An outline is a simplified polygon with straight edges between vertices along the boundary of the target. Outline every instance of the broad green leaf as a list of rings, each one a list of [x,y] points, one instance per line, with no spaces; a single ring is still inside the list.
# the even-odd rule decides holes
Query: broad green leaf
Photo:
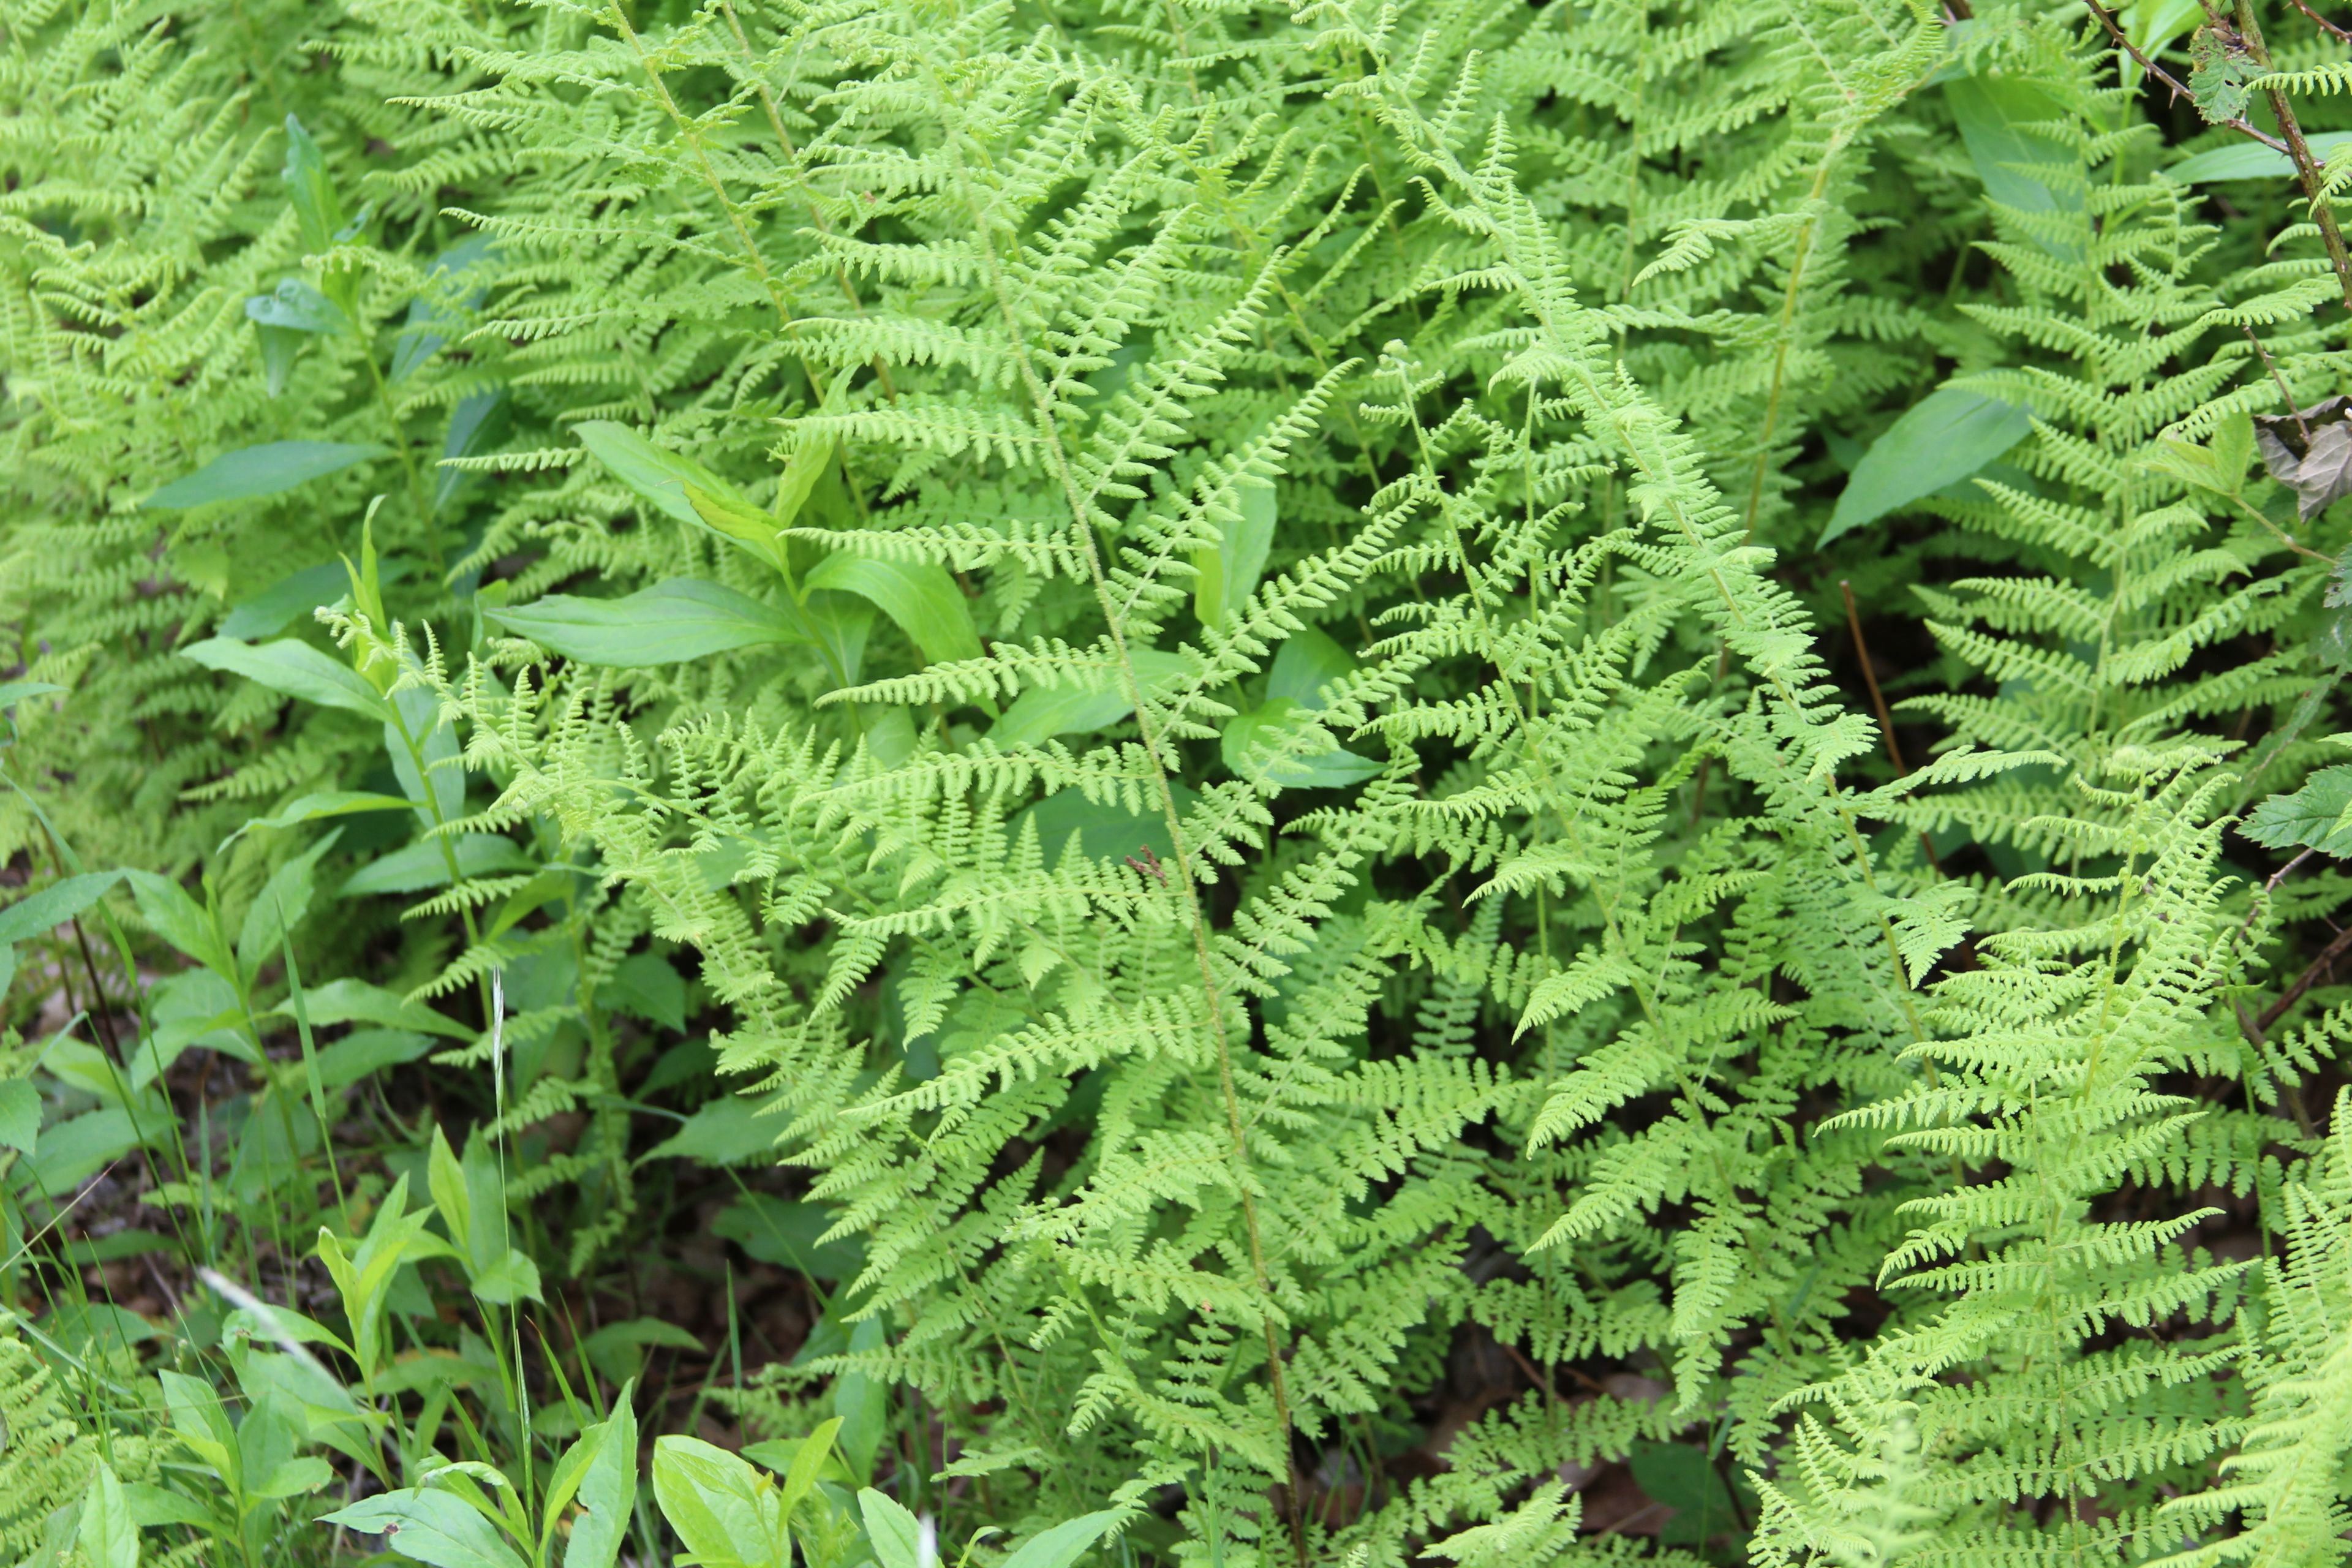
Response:
[[[257,829],[278,829],[337,816],[388,811],[408,811],[414,803],[403,798],[370,792],[331,791],[301,796],[282,809],[268,816],[250,819],[232,837]]]
[[[777,494],[772,509],[778,528],[787,527],[794,521],[818,484],[833,472],[838,443],[828,437],[821,441],[805,443],[796,447],[779,478]]]
[[[1943,91],[1988,197],[2003,205],[2027,214],[2080,207],[2080,195],[2046,184],[2036,169],[2079,167],[2080,154],[2045,132],[2027,128],[2035,122],[2065,120],[2069,111],[2043,85],[2020,78],[1971,76],[1947,81]],[[2068,247],[2037,240],[2045,250],[2071,260]]]
[[[868,600],[900,626],[921,651],[927,662],[980,658],[982,651],[966,599],[946,568],[935,563],[908,563],[836,553],[826,558],[806,575],[807,587],[851,593]]]
[[[314,1027],[357,1022],[400,1029],[417,1030],[453,1037],[470,1038],[475,1032],[419,1001],[409,999],[389,990],[347,976],[303,990],[304,1004]]]
[[[86,874],[68,878],[0,910],[0,945],[10,944],[46,933],[78,915],[106,894],[125,874],[118,870]]]
[[[1091,802],[1082,791],[1074,786],[1025,808],[1010,826],[1016,836],[1024,821],[1034,823],[1045,865],[1055,865],[1074,838],[1081,854],[1095,858],[1152,856],[1164,859],[1173,854],[1164,814],[1147,795],[1139,811],[1129,811],[1121,801]],[[1171,786],[1180,819],[1191,810],[1199,796],[1181,783]]]
[[[129,1482],[122,1488],[133,1521],[143,1528],[181,1523],[211,1532],[218,1528],[215,1516],[193,1499],[163,1486]]]
[[[929,1568],[921,1561],[921,1526],[917,1518],[896,1500],[868,1487],[859,1492],[857,1500],[879,1568]]]
[[[331,561],[309,567],[278,581],[257,595],[235,606],[223,620],[218,630],[222,637],[249,642],[257,637],[273,637],[299,617],[341,597],[349,588],[349,572],[341,561]]]
[[[81,1510],[78,1543],[89,1568],[137,1568],[140,1558],[139,1529],[132,1518],[121,1483],[110,1465],[101,1459],[96,1465]]]
[[[406,803],[413,805],[420,828],[428,831],[439,824],[462,817],[467,780],[456,728],[441,711],[437,698],[429,690],[413,687],[396,691],[389,700],[399,716],[399,725],[387,721],[383,733],[385,752]],[[411,754],[410,742],[414,741],[418,756]]]
[[[315,1066],[320,1087],[330,1091],[362,1080],[383,1069],[419,1059],[435,1048],[432,1037],[416,1031],[369,1027],[355,1032],[315,1052]]]
[[[2248,839],[2273,848],[2310,847],[2336,858],[2352,858],[2352,765],[2337,765],[2316,772],[2293,794],[2272,795],[2258,805],[2241,830]]]
[[[326,1460],[317,1456],[299,1456],[283,1461],[272,1467],[268,1472],[249,1485],[248,1495],[263,1499],[280,1500],[312,1494],[335,1480],[335,1472]]]
[[[441,1568],[527,1568],[523,1561],[489,1521],[457,1497],[446,1491],[427,1488],[404,1489],[385,1493],[323,1516],[322,1522],[340,1525],[362,1535],[383,1535],[391,1549],[404,1556]]]
[[[686,982],[668,960],[657,952],[637,953],[619,964],[596,995],[599,1006],[621,1010],[676,1033],[685,1029]]]
[[[1901,416],[1870,447],[1853,470],[1818,542],[1817,547],[1973,475],[2021,440],[2032,429],[2028,412],[1981,394],[1948,386],[1932,394]]]
[[[281,395],[293,366],[311,337],[346,331],[351,324],[340,307],[306,280],[291,279],[281,281],[272,294],[247,298],[244,312],[255,323],[263,355],[268,395],[274,398]]]
[[[163,1370],[157,1373],[175,1436],[233,1492],[240,1489],[241,1469],[239,1465],[235,1429],[215,1391],[205,1381],[175,1371]]]
[[[2191,156],[2158,172],[2168,179],[2186,184],[2236,180],[2294,177],[2296,172],[2292,159],[2285,153],[2251,141],[2237,141]],[[2335,149],[2352,143],[2352,132],[2326,132],[2309,135],[2305,141],[2315,156],[2324,161]]]
[[[850,594],[818,590],[810,592],[800,612],[806,628],[839,688],[856,684],[859,678],[864,652],[876,610],[865,598]]]
[[[1197,572],[1194,599],[1196,615],[1204,626],[1221,626],[1227,616],[1236,612],[1259,583],[1269,552],[1277,517],[1277,496],[1271,482],[1248,477],[1236,483],[1238,517],[1223,523],[1223,538],[1218,548],[1196,552],[1193,560]]]
[[[655,1496],[665,1518],[700,1568],[791,1568],[791,1555],[781,1500],[774,1484],[737,1456],[690,1436],[669,1436],[656,1442],[653,1475]]]
[[[36,1152],[42,1110],[40,1095],[30,1081],[23,1079],[0,1079],[0,1148],[13,1149],[28,1157]]]
[[[673,1135],[641,1155],[641,1161],[682,1156],[712,1166],[739,1164],[756,1160],[773,1161],[776,1142],[789,1121],[771,1101],[773,1097],[759,1098],[728,1093],[702,1106]]]
[[[395,340],[387,379],[395,385],[432,357],[463,324],[456,310],[477,309],[486,291],[479,287],[459,293],[452,280],[492,259],[497,252],[489,235],[476,233],[439,253],[427,270],[425,293],[410,302],[403,329]],[[502,397],[500,391],[469,396],[466,403]]]
[[[1093,1513],[1056,1525],[1034,1537],[1007,1557],[1001,1568],[1067,1568],[1090,1548],[1124,1516],[1116,1510]]]
[[[1107,668],[1095,672],[1091,683],[1041,684],[1023,692],[989,731],[989,739],[1003,747],[1035,744],[1057,735],[1097,731],[1128,717],[1135,709],[1116,672]],[[1130,654],[1130,661],[1146,689],[1155,696],[1163,695],[1181,682],[1189,668],[1181,656],[1140,649]]]
[[[604,1325],[580,1340],[580,1350],[595,1370],[617,1384],[634,1378],[642,1373],[646,1347],[664,1347],[699,1352],[705,1348],[694,1334],[676,1324],[656,1318],[640,1317]]]
[[[540,1274],[533,1260],[520,1249],[509,1247],[501,1257],[471,1274],[468,1279],[469,1290],[478,1300],[509,1307],[520,1300],[543,1301]]]
[[[290,202],[296,213],[306,253],[315,255],[326,251],[334,242],[334,237],[345,226],[345,216],[320,149],[297,118],[289,113],[283,123],[289,143],[282,173]]]
[[[272,294],[253,296],[246,301],[245,315],[258,325],[305,334],[328,334],[347,331],[350,324],[339,308],[321,292],[302,279],[289,279],[280,281]]]
[[[238,936],[236,957],[246,974],[251,977],[268,959],[278,956],[282,937],[299,923],[313,899],[315,864],[337,841],[337,833],[330,833],[302,855],[293,857],[278,867],[247,908]]]
[[[141,504],[147,509],[177,509],[275,495],[387,453],[387,448],[373,445],[298,440],[267,443],[226,453],[196,471],[164,486]]]
[[[689,486],[743,507],[750,506],[728,483],[697,461],[657,447],[624,425],[600,420],[575,425],[572,431],[605,468],[645,500],[677,521],[698,526],[704,521],[686,494]]]
[[[136,1117],[118,1106],[104,1106],[45,1129],[30,1162],[37,1189],[46,1196],[68,1192],[136,1148],[168,1141],[172,1131],[167,1115],[147,1111]]]
[[[1256,710],[1234,717],[1222,732],[1221,752],[1227,768],[1238,777],[1286,788],[1338,787],[1357,783],[1381,773],[1381,763],[1336,747],[1307,754],[1296,754],[1298,716],[1304,711],[1295,700],[1276,697]]]
[[[809,640],[793,616],[719,584],[697,579],[674,579],[619,599],[587,599],[551,595],[525,606],[485,610],[486,617],[553,652],[583,663],[619,668],[644,668],[683,662],[740,647]]]
[[[634,1382],[623,1384],[606,1421],[583,1434],[583,1442],[594,1431],[604,1434],[593,1458],[579,1479],[576,1497],[583,1512],[573,1522],[563,1557],[563,1568],[613,1568],[628,1529],[637,1488],[637,1423],[633,1412]]]
[[[839,1446],[855,1479],[862,1485],[870,1485],[875,1477],[876,1461],[888,1429],[888,1384],[882,1380],[854,1370],[836,1374],[831,1404],[839,1423]],[[856,1322],[851,1330],[849,1349],[854,1352],[868,1352],[882,1349],[886,1342],[885,1328],[877,1319],[868,1318]],[[799,1481],[809,1458],[806,1449],[794,1460],[793,1480]],[[831,1436],[820,1426],[818,1434]]]
[[[259,1062],[263,1057],[246,1029],[248,1016],[235,986],[239,977],[232,959],[224,958],[214,967],[208,956],[205,967],[189,968],[158,984],[151,993],[148,1012],[152,1028],[142,1038],[131,1063],[131,1084],[135,1092],[163,1075],[184,1051],[203,1047],[242,1060]]]
[[[469,1268],[477,1258],[476,1236],[478,1218],[474,1212],[472,1193],[462,1164],[439,1126],[435,1127],[427,1155],[427,1186],[435,1207],[453,1243],[465,1254]]]
[[[423,838],[374,860],[342,884],[338,898],[413,892],[449,885],[447,852],[453,848],[459,876],[468,879],[501,872],[528,869],[532,862],[520,847],[502,836],[467,832],[449,838]]]
[[[1287,699],[1302,708],[1319,710],[1326,707],[1320,689],[1355,671],[1355,659],[1329,636],[1309,626],[1293,634],[1281,644],[1269,671],[1265,694],[1268,700]]]
[[[610,1425],[603,1423],[588,1426],[559,1458],[548,1479],[546,1492],[541,1510],[542,1521],[539,1553],[542,1560],[558,1524],[611,1434]]]
[[[184,656],[205,668],[242,676],[275,691],[322,706],[335,707],[382,721],[389,719],[389,706],[373,686],[351,668],[310,645],[290,638],[254,646],[226,637],[213,637],[184,648]]]
[[[13,680],[0,683],[0,710],[11,708],[23,701],[32,698],[63,693],[69,689],[50,682],[33,680]]]
[[[2243,118],[2251,102],[2252,81],[2263,74],[2263,68],[2233,28],[2217,28],[2210,25],[2200,28],[2191,41],[2189,52],[2192,65],[2187,83],[2193,104],[2206,122],[2217,125]]]
[[[135,868],[126,873],[140,916],[152,931],[178,951],[226,979],[230,976],[230,962],[206,910],[174,881],[149,871]]]
[[[467,396],[452,410],[440,462],[437,467],[433,506],[436,513],[446,509],[458,491],[479,476],[450,465],[454,460],[480,455],[504,438],[510,419],[509,405],[504,388]]]
[[[697,521],[777,572],[789,575],[789,548],[776,520],[731,490],[715,490],[700,484],[688,484],[684,491]]]
[[[2125,32],[2141,55],[2153,58],[2206,17],[2202,0],[2139,0],[2126,7],[2116,7],[2122,17]],[[2136,89],[2145,74],[2137,60],[2118,50],[2117,67],[2126,89]]]
[[[752,1193],[740,1197],[719,1213],[711,1223],[712,1234],[735,1242],[755,1259],[798,1270],[829,1285],[853,1278],[864,1266],[864,1244],[854,1237],[827,1241],[819,1239],[837,1222],[837,1212],[822,1204]]]

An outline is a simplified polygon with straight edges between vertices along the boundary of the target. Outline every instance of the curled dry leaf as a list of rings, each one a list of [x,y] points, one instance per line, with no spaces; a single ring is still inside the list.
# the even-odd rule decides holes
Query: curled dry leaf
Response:
[[[2256,444],[2269,475],[2297,492],[2299,518],[2306,521],[2340,498],[2352,493],[2352,418],[2347,418],[2352,399],[2339,395],[2290,415],[2258,416],[2254,419]]]

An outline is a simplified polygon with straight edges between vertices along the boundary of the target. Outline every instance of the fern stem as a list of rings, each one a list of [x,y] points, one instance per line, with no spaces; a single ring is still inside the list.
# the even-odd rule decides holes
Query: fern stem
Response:
[[[1280,1312],[1265,1256],[1233,1058],[1192,860],[1150,710],[1151,696],[1136,669],[1084,497],[1072,472],[1046,386],[1038,374],[991,230],[988,215],[966,189],[959,193],[975,219],[973,241],[988,269],[991,287],[1066,505],[1127,693],[1134,701],[1140,747],[1151,773],[1183,897],[1217,1060],[1218,1079],[1255,1283],[1264,1300],[1262,1321],[1286,1482],[1284,1486],[1296,1562],[1305,1568],[1307,1547],[1293,1447],[1294,1425],[1276,1320]],[[964,173],[961,144],[950,135],[960,178]]]
[[[699,132],[679,108],[618,0],[609,0],[608,8],[682,140],[690,150],[702,178],[728,220],[758,281],[770,299],[782,329],[790,334],[797,324],[749,227],[715,172]],[[818,383],[814,366],[809,366],[803,355],[803,364],[811,373],[812,384]],[[817,387],[821,401],[825,394],[821,385]]]
[[[396,457],[404,473],[435,571],[437,587],[446,590],[446,565],[436,510],[424,487],[387,382],[373,353],[363,348],[363,355]]]

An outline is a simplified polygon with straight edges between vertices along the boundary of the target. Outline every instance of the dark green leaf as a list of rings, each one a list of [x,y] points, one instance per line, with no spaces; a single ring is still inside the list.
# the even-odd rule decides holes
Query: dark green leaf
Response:
[[[668,960],[657,952],[635,954],[617,966],[598,994],[598,1004],[605,1008],[621,1010],[678,1033],[685,1028],[686,982]]]
[[[819,1239],[838,1219],[836,1212],[817,1203],[782,1199],[761,1194],[746,1194],[721,1210],[712,1223],[712,1233],[737,1243],[752,1258],[801,1271],[829,1285],[853,1278],[864,1267],[864,1244],[853,1237],[826,1242]]]
[[[215,637],[194,644],[182,651],[184,657],[208,668],[240,675],[271,689],[320,705],[338,708],[382,721],[389,720],[390,707],[373,687],[347,665],[297,639],[285,639],[252,646],[227,637]]]
[[[2199,29],[2190,43],[2191,69],[2188,79],[2190,100],[2208,124],[2220,124],[2243,117],[2252,97],[2247,84],[2263,73],[2233,28],[2209,25]]]
[[[386,453],[386,448],[373,445],[297,440],[268,443],[227,452],[198,470],[164,486],[141,504],[149,509],[180,509],[278,494]]]
[[[0,1148],[13,1149],[27,1156],[36,1152],[42,1110],[40,1096],[30,1081],[21,1079],[0,1080]]]
[[[1095,731],[1125,718],[1135,709],[1116,672],[1107,668],[1093,673],[1091,682],[1036,686],[1023,693],[989,731],[989,739],[1003,747],[1035,744],[1057,735]],[[1180,656],[1139,649],[1130,654],[1130,661],[1147,690],[1156,696],[1170,690],[1183,679],[1189,667]]]
[[[283,122],[289,143],[282,174],[290,202],[296,212],[306,253],[316,255],[328,249],[345,223],[343,211],[320,148],[297,118],[289,113]]]
[[[1069,1568],[1124,1516],[1118,1510],[1103,1510],[1058,1524],[1032,1538],[1005,1559],[1002,1568]]]
[[[1307,711],[1290,699],[1276,698],[1256,710],[1229,720],[1222,734],[1222,756],[1228,769],[1241,778],[1286,788],[1338,787],[1360,782],[1381,772],[1381,763],[1336,747],[1303,752],[1301,716]]]
[[[2314,773],[2300,789],[2289,795],[2273,795],[2259,804],[2242,829],[2245,837],[2275,849],[2310,847],[2337,858],[2352,857],[2352,765],[2337,765]]]
[[[118,870],[69,877],[0,910],[0,945],[11,944],[47,932],[89,908],[112,888],[125,874]]]
[[[1970,76],[1948,81],[1943,89],[1973,164],[1990,199],[2025,215],[2080,207],[2082,197],[2057,171],[2079,169],[2082,158],[2072,147],[2033,126],[2037,122],[2067,120],[2070,112],[2050,89],[2032,80],[2016,78]],[[2061,258],[2071,258],[2073,247],[2036,237],[2035,243]]]
[[[1034,824],[1045,864],[1055,864],[1074,838],[1082,855],[1097,858],[1139,856],[1146,851],[1163,859],[1172,854],[1164,813],[1147,795],[1141,810],[1129,812],[1122,803],[1091,801],[1077,788],[1071,787],[1029,807],[1014,818],[1010,827],[1017,835],[1025,820]],[[1180,818],[1192,808],[1197,794],[1180,783],[1171,785]]]
[[[310,566],[274,584],[259,595],[235,606],[223,620],[218,630],[223,637],[242,641],[275,636],[298,618],[341,597],[350,587],[349,571],[340,560]]]
[[[348,976],[303,990],[304,1004],[314,1028],[355,1021],[406,1030],[419,1030],[453,1037],[470,1038],[474,1031],[440,1014],[420,1000],[411,1000],[384,988]]]
[[[2021,440],[2032,429],[2029,413],[2005,403],[1962,388],[1947,387],[1930,395],[1898,418],[1871,447],[1855,468],[1817,544],[1822,546],[1847,532],[1909,505],[1972,475]]]
[[[1310,626],[1293,634],[1281,644],[1269,671],[1265,695],[1268,700],[1287,700],[1307,710],[1319,710],[1326,707],[1321,689],[1349,675],[1355,668],[1355,660],[1335,639]]]
[[[807,574],[808,587],[850,593],[868,600],[900,626],[930,662],[978,658],[982,651],[966,599],[945,567],[932,563],[907,563],[835,553]]]
[[[440,837],[423,838],[375,860],[343,883],[337,895],[342,898],[391,893],[408,893],[449,885],[447,851],[453,850],[460,877],[470,879],[495,873],[527,869],[533,864],[518,845],[502,836],[466,832],[446,841]]]
[[[600,420],[575,425],[572,431],[604,467],[638,496],[677,521],[699,526],[704,522],[686,493],[689,485],[748,509],[749,505],[729,484],[697,461],[657,447],[624,425]]]
[[[2293,177],[2296,172],[2290,155],[2252,141],[2237,141],[2192,155],[2159,172],[2168,178],[2184,184],[2211,183],[2230,180]],[[2306,143],[2315,157],[2324,160],[2336,148],[2352,143],[2352,132],[2328,132],[2307,135]]]
[[[761,1100],[730,1092],[703,1106],[673,1135],[646,1152],[642,1159],[687,1158],[712,1166],[740,1164],[755,1160],[774,1161],[777,1142],[790,1121],[770,1097]]]
[[[383,1535],[394,1552],[437,1568],[526,1568],[521,1559],[489,1521],[451,1492],[426,1488],[387,1492],[323,1516],[322,1522],[336,1524],[361,1535]]]
[[[485,610],[486,617],[550,650],[583,663],[619,668],[645,668],[683,662],[740,647],[809,640],[794,616],[719,584],[697,579],[674,579],[619,599],[586,599],[553,595],[524,606]]]

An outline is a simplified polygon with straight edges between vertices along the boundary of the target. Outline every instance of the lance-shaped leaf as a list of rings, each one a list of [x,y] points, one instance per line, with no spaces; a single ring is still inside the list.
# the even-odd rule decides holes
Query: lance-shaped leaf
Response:
[[[806,577],[808,587],[851,593],[867,600],[896,622],[930,662],[976,658],[983,653],[967,601],[945,567],[934,563],[908,563],[835,553],[818,564]]]
[[[525,606],[485,610],[486,617],[553,652],[583,663],[618,668],[646,668],[689,661],[719,652],[762,645],[812,640],[795,616],[715,583],[696,579],[673,579],[619,599],[590,599],[551,595]]]
[[[2017,444],[2032,429],[2029,413],[1985,395],[1948,386],[1930,395],[1897,419],[1867,450],[1857,464],[1817,544],[1822,544],[1968,478]]]
[[[149,510],[173,510],[278,494],[386,453],[387,449],[376,445],[299,440],[267,443],[226,452],[194,473],[166,484],[141,504]]]
[[[343,709],[383,722],[391,717],[389,706],[373,687],[353,669],[308,644],[289,638],[255,646],[221,637],[196,643],[183,650],[184,656],[205,668],[243,676],[271,689],[317,704]]]

